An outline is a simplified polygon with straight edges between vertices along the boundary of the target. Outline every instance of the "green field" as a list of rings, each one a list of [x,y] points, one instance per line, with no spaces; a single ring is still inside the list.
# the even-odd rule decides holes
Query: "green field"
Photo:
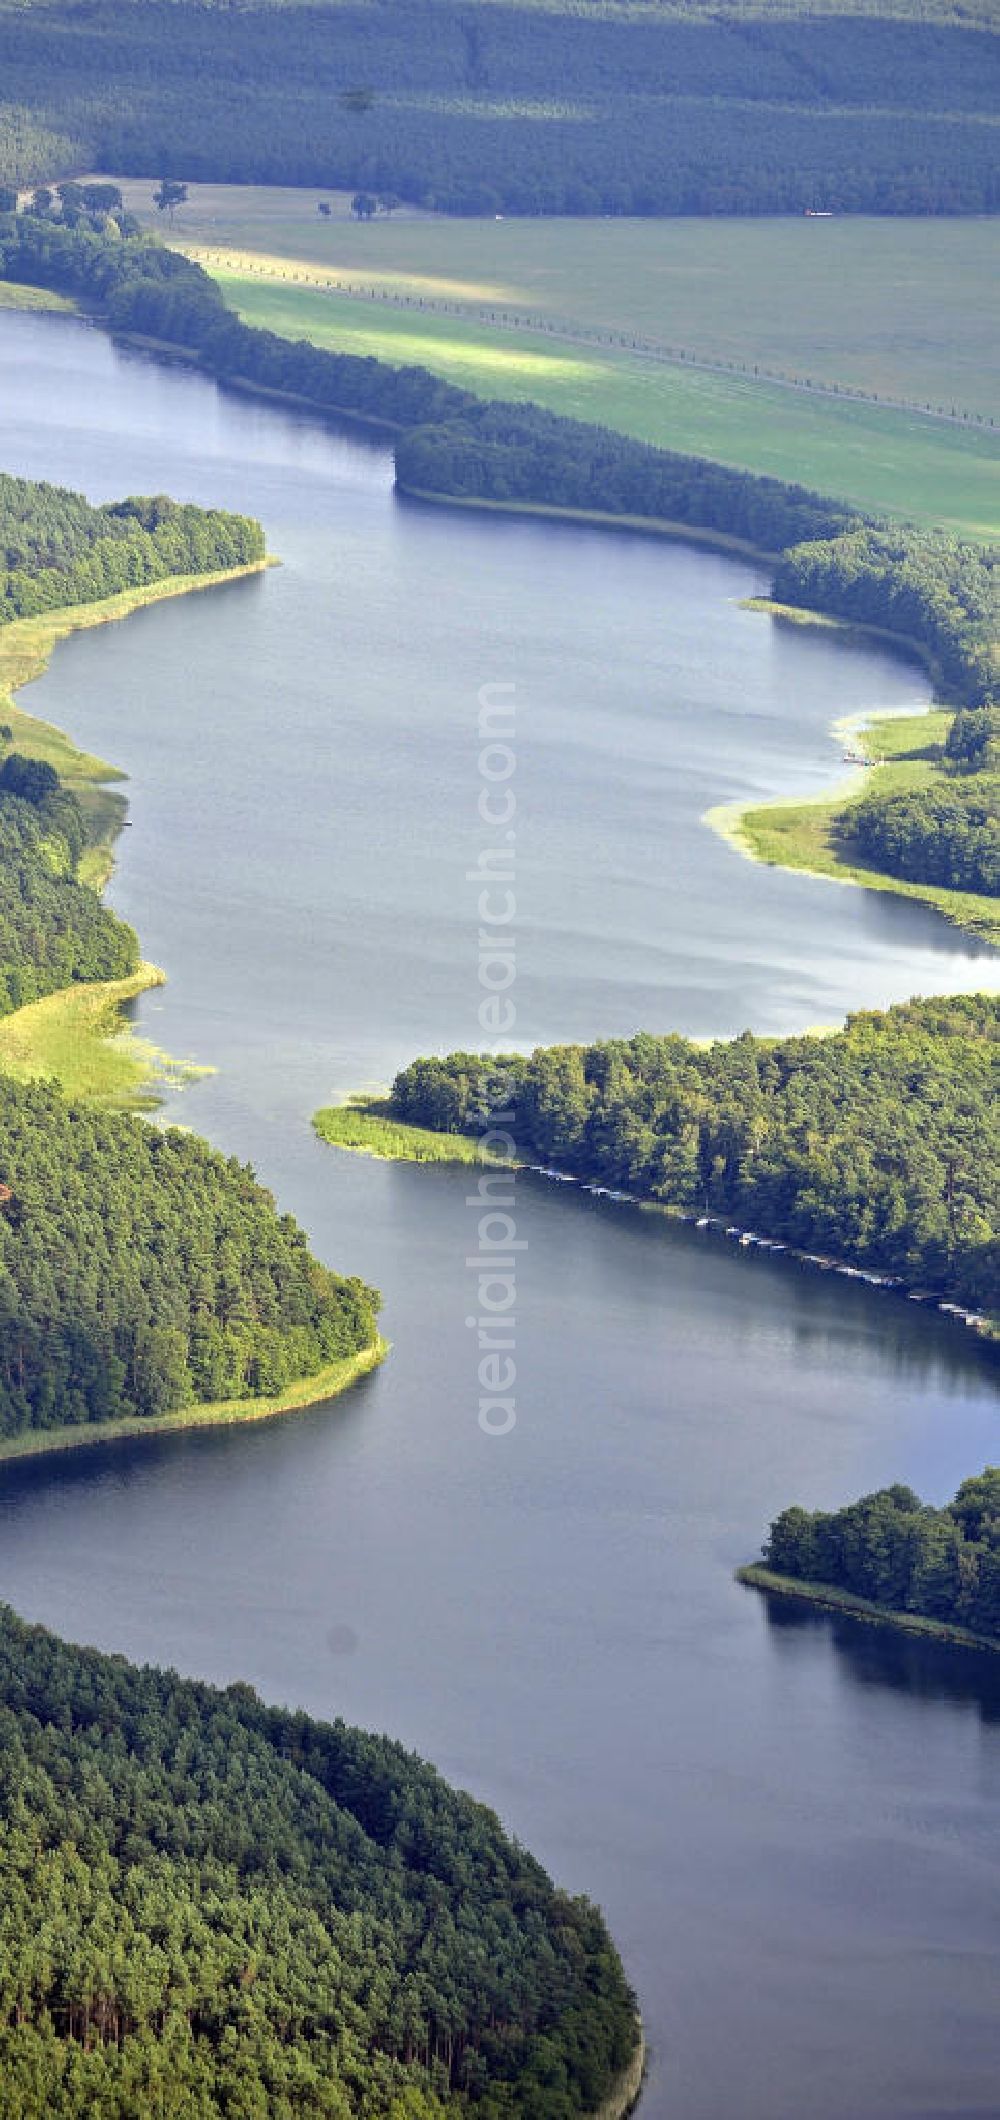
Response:
[[[581,420],[611,426],[650,442],[804,484],[872,510],[943,527],[983,540],[1000,537],[1000,443],[988,431],[739,377],[698,371],[627,353],[618,354],[556,341],[538,332],[496,333],[484,324],[433,316],[418,318],[383,304],[219,272],[226,297],[249,323],[326,347],[429,368],[485,398],[527,399]]]
[[[502,311],[644,337],[714,359],[735,360],[875,394],[1000,417],[1000,221],[988,219],[763,218],[461,219],[406,212],[358,224],[344,196],[285,188],[195,184],[170,230],[151,206],[151,183],[118,179],[139,217],[179,246],[244,251],[277,263],[294,260],[323,276],[462,307],[471,315]],[[316,212],[320,195],[333,203],[329,221]]]
[[[983,422],[1000,415],[1000,281],[996,223],[989,220],[458,220],[408,213],[358,225],[342,196],[333,195],[330,220],[319,217],[314,193],[260,187],[194,186],[171,231],[151,209],[150,185],[131,181],[124,189],[145,220],[207,265],[246,321],[325,346],[430,368],[486,397],[523,399],[660,444],[805,484],[862,506],[983,539],[1000,538],[1000,437]],[[904,408],[943,405],[947,418]]]

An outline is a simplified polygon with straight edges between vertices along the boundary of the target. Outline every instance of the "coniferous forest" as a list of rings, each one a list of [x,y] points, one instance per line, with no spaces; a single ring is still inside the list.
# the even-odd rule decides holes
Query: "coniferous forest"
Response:
[[[457,213],[786,213],[818,208],[870,213],[965,213],[995,211],[999,195],[991,124],[998,92],[996,18],[988,0],[899,0],[884,12],[851,0],[728,0],[709,11],[689,0],[650,0],[641,8],[569,5],[569,1],[372,0],[366,5],[277,0],[1,0],[0,21],[4,66],[0,112],[0,181],[30,181],[86,166],[184,178],[367,188]]]
[[[19,1085],[0,1077],[0,1173],[11,1194],[0,1215],[0,1435],[174,1412],[194,1402],[266,1396],[372,1344],[378,1297],[360,1282],[340,1279],[311,1259],[303,1233],[245,1168],[177,1127],[160,1130],[137,1118],[74,1107],[48,1085]]]
[[[638,2046],[634,1998],[598,1911],[562,1893],[489,1812],[389,1740],[263,1705],[245,1685],[222,1690],[62,1643],[0,1608],[0,2099],[16,2116],[265,2120],[564,2120],[599,2111]],[[92,162],[161,174],[363,183],[453,211],[985,211],[998,202],[987,117],[997,40],[986,0],[913,0],[912,19],[877,21],[855,0],[805,18],[761,0],[711,18],[688,4],[574,11],[569,39],[559,6],[438,6],[431,38],[425,9],[173,0],[1,0],[0,183]],[[858,850],[893,874],[994,894],[1000,886],[997,790],[997,565],[977,548],[873,522],[823,496],[519,406],[484,404],[423,371],[328,353],[240,323],[201,268],[137,235],[124,215],[63,202],[63,209],[0,213],[0,276],[70,292],[113,329],[189,355],[210,375],[395,428],[398,486],[441,499],[596,511],[739,540],[775,561],[774,596],[917,642],[958,713],[934,791],[868,799],[851,813]],[[836,1035],[695,1042],[651,1034],[497,1058],[463,1053],[416,1061],[397,1076],[390,1104],[399,1120],[447,1132],[509,1131],[520,1155],[697,1219],[729,1220],[953,1304],[1000,1312],[998,1000],[976,994],[854,1014]],[[261,1398],[374,1344],[379,1296],[361,1280],[329,1272],[247,1166],[182,1131],[70,1103],[54,1085],[0,1080],[0,1443],[156,1418],[205,1402]],[[986,1473],[939,1511],[898,1486],[833,1514],[788,1510],[773,1525],[764,1558],[774,1570],[1000,1638],[1000,1473]],[[0,476],[0,625],[178,576],[256,563],[265,551],[258,524],[155,497],[91,506],[80,495]],[[0,1015],[64,986],[133,972],[138,939],[81,880],[88,816],[52,768],[12,750],[0,766]]]
[[[10,2120],[131,2120],[224,2115],[234,2120],[568,2120],[596,2109],[635,2046],[634,2004],[599,1914],[557,1890],[539,1865],[504,1834],[496,1817],[390,1740],[264,1706],[246,1685],[217,1689],[65,1644],[0,1607],[0,2077]]]

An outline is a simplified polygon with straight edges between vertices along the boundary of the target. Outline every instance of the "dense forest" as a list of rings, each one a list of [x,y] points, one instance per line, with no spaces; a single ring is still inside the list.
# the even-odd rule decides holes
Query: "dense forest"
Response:
[[[165,497],[137,497],[93,507],[80,495],[47,483],[35,483],[0,472],[0,624],[56,608],[98,600],[175,575],[208,573],[258,562],[265,554],[265,541],[260,525],[243,516],[179,504]]]
[[[595,1182],[692,1213],[726,1217],[771,1237],[1000,1313],[1000,998],[981,995],[929,1001],[851,1016],[842,1032],[773,1040],[750,1035],[702,1047],[673,1034],[536,1050],[532,1057],[456,1055],[418,1060],[395,1078],[390,1107],[400,1120],[443,1131],[478,1132],[494,1122],[511,1137],[519,1154]]]
[[[901,527],[858,523],[845,533],[785,552],[775,573],[772,593],[777,601],[819,610],[852,621],[876,625],[918,643],[928,654],[943,696],[970,706],[986,705],[1000,685],[1000,551]]]
[[[0,1178],[6,1191],[0,1209],[0,1434],[169,1413],[190,1403],[269,1394],[373,1343],[378,1296],[356,1280],[338,1278],[310,1257],[303,1233],[245,1168],[179,1128],[157,1129],[141,1119],[77,1107],[48,1084],[19,1085],[0,1076]]]
[[[267,1395],[374,1341],[376,1297],[358,1282],[338,1280],[309,1257],[303,1235],[244,1169],[176,1130],[158,1132],[134,1120],[75,1109],[54,1090],[0,1083],[0,1435],[175,1411],[190,1402]],[[203,573],[259,559],[265,548],[260,526],[249,519],[152,498],[93,506],[77,493],[0,474],[0,622],[94,599],[174,574]],[[48,763],[10,751],[0,769],[0,1014],[78,981],[123,978],[138,965],[137,937],[78,876],[88,834],[79,803]]]
[[[745,473],[722,464],[661,449],[607,429],[569,419],[535,406],[476,402],[445,422],[406,433],[396,445],[397,478],[402,489],[451,497],[598,510],[720,531],[773,553],[805,539],[832,539],[859,519],[848,506],[766,476]]]
[[[912,1490],[900,1484],[872,1494],[836,1512],[809,1512],[797,1506],[786,1510],[773,1522],[763,1555],[765,1565],[779,1575],[834,1587],[897,1612],[917,1614],[1000,1640],[1000,1468],[987,1468],[982,1475],[963,1481],[953,1502],[940,1509],[922,1503]]]
[[[453,212],[586,213],[802,212],[806,207],[882,213],[991,212],[1000,200],[992,121],[1000,88],[995,13],[987,0],[896,0],[877,11],[854,0],[725,0],[716,8],[649,0],[641,8],[536,0],[485,6],[473,0],[126,0],[0,0],[4,100],[0,108],[0,180],[30,181],[86,165],[149,175],[366,188]]]
[[[65,1644],[0,1607],[0,2064],[4,2111],[23,2120],[226,2117],[233,2120],[569,2120],[595,2110],[635,2046],[634,2003],[597,1910],[558,1891],[538,1864],[504,1834],[496,1817],[390,1740],[265,1707],[246,1685],[220,1690]]]
[[[875,868],[906,879],[1000,898],[1000,775],[976,774],[969,783],[938,784],[923,790],[890,794],[875,793],[851,808],[843,817],[849,836],[865,860]]]

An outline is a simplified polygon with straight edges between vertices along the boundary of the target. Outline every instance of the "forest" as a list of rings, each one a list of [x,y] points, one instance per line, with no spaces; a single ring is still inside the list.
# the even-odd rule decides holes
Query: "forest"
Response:
[[[783,554],[775,572],[772,594],[776,601],[814,609],[851,621],[873,624],[918,644],[926,653],[943,696],[964,706],[986,706],[1000,687],[1000,550],[897,526],[856,524],[831,539],[806,543]]]
[[[775,1519],[763,1551],[764,1565],[778,1575],[833,1587],[896,1612],[916,1614],[1000,1640],[1000,1468],[992,1467],[962,1483],[953,1502],[940,1509],[924,1504],[908,1486],[894,1484],[835,1512],[809,1512],[800,1507],[789,1508]]]
[[[337,1277],[311,1257],[303,1232],[244,1166],[177,1127],[158,1129],[138,1118],[74,1106],[52,1085],[0,1079],[0,1436],[173,1412],[192,1403],[268,1395],[372,1344],[379,1296],[359,1281]]]
[[[625,8],[543,0],[485,6],[478,0],[436,0],[432,30],[422,1],[239,0],[0,0],[4,68],[0,128],[0,181],[29,182],[86,166],[144,175],[369,189],[456,213],[788,213],[813,208],[872,213],[993,212],[1000,197],[992,125],[998,94],[997,23],[987,0],[897,0],[878,12],[855,1],[742,0],[707,11],[690,1]]]
[[[710,460],[663,450],[616,432],[567,418],[536,406],[476,402],[439,425],[420,427],[403,435],[395,447],[397,479],[402,489],[456,498],[577,508],[717,530],[772,554],[806,539],[834,538],[858,519],[849,507],[770,477],[743,472]]]
[[[77,981],[118,980],[135,971],[140,957],[134,931],[104,905],[96,893],[78,878],[78,867],[88,836],[77,797],[61,787],[52,766],[9,752],[0,771],[0,1017]]]
[[[395,1078],[391,1112],[399,1120],[440,1131],[481,1132],[494,1123],[512,1138],[519,1156],[690,1214],[719,1216],[813,1253],[832,1256],[995,1314],[1000,1306],[1000,998],[976,994],[857,1013],[838,1033],[767,1040],[748,1033],[703,1047],[675,1034],[539,1049],[529,1057],[466,1054],[416,1060]]]
[[[266,1396],[372,1344],[378,1297],[358,1281],[338,1279],[310,1257],[303,1234],[244,1168],[176,1129],[157,1131],[130,1118],[76,1108],[47,1085],[21,1086],[0,1077],[0,1436],[173,1412],[191,1403]],[[0,622],[96,599],[170,575],[207,573],[260,559],[264,533],[251,519],[141,496],[96,507],[71,491],[0,474]],[[0,768],[0,1015],[73,983],[125,978],[138,964],[138,939],[78,875],[89,834],[80,804],[49,763],[9,751]]]
[[[593,1906],[559,1892],[536,1861],[505,1835],[496,1816],[390,1740],[266,1706],[242,1683],[223,1690],[62,1642],[0,1607],[0,2062],[5,2111],[21,2120],[75,2120],[84,2112],[113,2120],[224,2115],[233,2120],[537,2120],[569,2120],[595,2110],[636,2045],[634,2002],[602,1920]]]
[[[989,896],[1000,896],[1000,775],[975,774],[969,782],[885,795],[876,792],[851,808],[843,818],[852,842],[871,866],[910,881],[930,883]]]
[[[166,497],[137,497],[93,507],[83,496],[44,482],[31,482],[0,472],[0,625],[52,609],[98,600],[175,575],[208,573],[251,564],[265,557],[265,540],[260,526],[248,518],[174,502]]]

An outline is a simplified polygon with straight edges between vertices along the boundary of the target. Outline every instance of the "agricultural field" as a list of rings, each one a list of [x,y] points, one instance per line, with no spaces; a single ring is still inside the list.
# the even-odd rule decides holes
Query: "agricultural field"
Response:
[[[526,399],[672,447],[806,483],[861,505],[980,538],[1000,537],[1000,441],[988,421],[1000,418],[1000,285],[996,223],[990,220],[453,220],[406,211],[359,225],[344,195],[323,194],[327,218],[313,193],[265,187],[193,186],[171,229],[153,209],[149,183],[124,184],[132,210],[209,268],[247,321],[322,345],[424,365],[487,397]],[[947,417],[908,408],[930,404]]]

